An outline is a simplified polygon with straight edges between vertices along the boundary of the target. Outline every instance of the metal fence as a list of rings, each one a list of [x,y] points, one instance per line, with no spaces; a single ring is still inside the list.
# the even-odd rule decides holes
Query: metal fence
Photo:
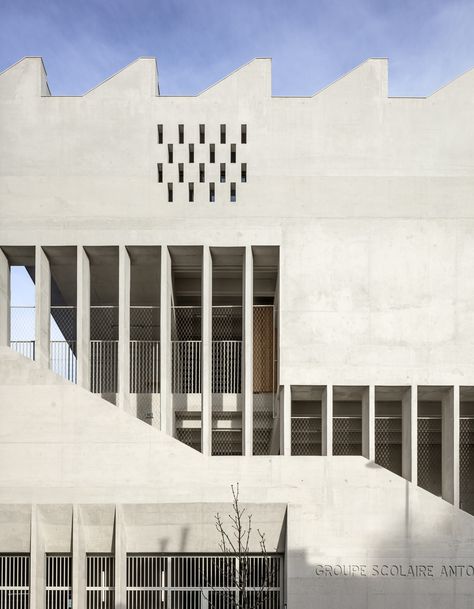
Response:
[[[3,609],[29,609],[30,599],[30,559],[29,555],[21,554],[0,554],[0,607]]]
[[[291,419],[291,451],[292,455],[307,456],[317,456],[321,455],[321,432],[322,426],[321,421],[321,417],[311,416],[293,416]]]
[[[10,309],[10,345],[13,350],[28,358],[35,359],[35,306],[12,306]]]
[[[257,606],[261,609],[282,609],[282,557],[278,555],[264,557],[248,555],[240,558],[226,555],[175,555],[173,556],[128,554],[127,559],[127,609],[147,609],[153,607],[164,609],[232,609],[237,606],[237,598],[240,606]],[[242,585],[236,584],[240,573],[246,573],[242,578]]]
[[[438,496],[442,495],[441,476],[442,459],[441,428],[442,422],[441,417],[418,417],[418,486]]]
[[[69,554],[46,554],[46,609],[70,609],[72,606],[72,556]]]
[[[393,417],[385,416],[385,417],[375,417],[375,463],[401,476],[402,474],[402,421],[401,417]]]
[[[474,515],[474,417],[461,417],[460,422],[460,508]]]
[[[86,556],[86,595],[87,609],[114,609],[115,605],[115,561],[113,555],[91,555]]]
[[[91,384],[91,391],[94,393],[117,393],[118,383],[118,340],[92,340],[90,344]]]

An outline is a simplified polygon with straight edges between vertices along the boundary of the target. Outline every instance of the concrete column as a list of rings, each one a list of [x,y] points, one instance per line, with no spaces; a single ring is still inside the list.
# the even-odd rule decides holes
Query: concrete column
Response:
[[[201,438],[203,454],[210,455],[212,450],[212,374],[211,370],[212,366],[212,258],[209,246],[204,246],[203,251],[202,274],[202,358],[201,366],[202,372],[202,412],[201,419],[202,431]]]
[[[322,398],[321,422],[322,424],[322,436],[321,440],[322,444],[322,456],[332,456],[333,452],[333,389],[332,385],[327,385],[323,391]]]
[[[417,427],[418,401],[417,386],[413,385],[406,390],[402,400],[402,474],[405,479],[417,485]]]
[[[124,609],[126,605],[126,546],[125,527],[123,509],[121,505],[116,505],[114,529],[114,546],[115,568],[115,609]]]
[[[246,246],[244,258],[244,309],[243,313],[244,323],[243,333],[244,337],[243,370],[243,411],[242,415],[243,439],[243,455],[252,455],[253,451],[253,255],[251,246]]]
[[[72,541],[72,607],[75,609],[85,609],[86,605],[85,585],[86,577],[86,554],[83,539],[80,514],[80,507],[77,505],[73,505]]]
[[[280,388],[280,423],[281,443],[280,454],[286,456],[291,455],[291,387],[288,385],[282,385]]]
[[[372,461],[375,460],[375,387],[371,385],[365,389],[362,399],[362,452],[363,456]]]
[[[460,393],[459,386],[449,387],[447,394],[443,396],[442,405],[442,497],[447,501],[459,508],[459,471],[460,413]]]
[[[117,405],[122,409],[129,410],[130,392],[130,299],[131,277],[131,266],[129,253],[125,246],[120,246],[119,251],[119,297],[118,320],[119,329],[118,354],[118,388]]]
[[[0,346],[9,346],[10,342],[10,269],[8,259],[0,248]]]
[[[90,262],[87,254],[85,250],[82,246],[78,246],[77,251],[77,384],[88,390],[90,389],[90,283]]]
[[[43,367],[49,368],[50,364],[50,320],[51,298],[51,277],[49,260],[41,246],[36,246],[35,251],[35,360]]]
[[[37,609],[44,609],[45,605],[45,555],[43,539],[39,526],[38,519],[37,508],[36,504],[32,504],[31,513],[30,538],[30,607]]]
[[[171,302],[172,298],[171,269],[171,260],[169,251],[167,246],[161,246],[161,280],[160,303],[160,426],[161,430],[167,433],[171,433],[173,428],[171,390]]]

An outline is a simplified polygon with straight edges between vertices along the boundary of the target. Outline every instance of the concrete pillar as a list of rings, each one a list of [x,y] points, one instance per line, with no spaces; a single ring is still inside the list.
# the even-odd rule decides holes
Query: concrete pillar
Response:
[[[35,359],[42,367],[50,368],[50,320],[51,298],[51,277],[49,260],[41,246],[36,246],[35,251]]]
[[[322,407],[321,414],[322,434],[321,438],[322,446],[322,456],[332,456],[333,452],[333,389],[332,385],[327,385],[323,391],[322,398]]]
[[[242,415],[243,439],[243,455],[252,455],[253,451],[253,255],[251,246],[246,246],[244,257],[244,309],[243,313],[244,323],[243,333],[244,339],[243,368],[243,411]]]
[[[10,342],[10,269],[8,259],[0,248],[0,346],[9,346]]]
[[[202,386],[201,390],[202,394],[202,410],[201,419],[202,431],[201,435],[202,451],[203,454],[210,455],[212,450],[212,337],[212,258],[209,246],[203,246],[202,275],[202,360],[201,364],[202,374]]]
[[[442,498],[459,508],[459,471],[460,413],[460,393],[459,386],[449,387],[449,389],[442,401]]]
[[[291,387],[288,385],[282,385],[280,388],[280,423],[281,443],[280,454],[286,456],[291,455]]]
[[[36,504],[32,504],[31,513],[30,538],[30,607],[36,609],[44,609],[45,605],[45,555],[43,539],[39,526],[38,519],[37,508]]]
[[[86,579],[86,555],[81,525],[80,508],[78,505],[73,505],[72,541],[72,607],[75,609],[86,609],[85,583]]]
[[[90,370],[90,262],[87,254],[85,250],[82,246],[78,246],[77,251],[77,384],[88,390],[90,389],[90,379],[91,375]]]
[[[160,426],[161,430],[167,433],[171,433],[173,428],[171,390],[171,302],[172,298],[171,269],[171,260],[169,251],[167,246],[161,246],[161,280],[160,303]]]
[[[417,429],[418,399],[417,386],[413,385],[405,391],[402,400],[402,474],[405,479],[417,485]]]
[[[130,392],[130,300],[131,278],[131,266],[129,253],[125,246],[120,246],[119,251],[119,297],[118,320],[119,329],[118,352],[118,386],[117,405],[122,409],[129,410]]]
[[[362,401],[362,455],[373,462],[375,459],[375,387],[371,385],[364,390]]]
[[[114,534],[114,547],[115,569],[115,609],[124,609],[126,606],[126,554],[127,550],[126,546],[125,527],[123,509],[122,505],[116,505],[115,513]]]

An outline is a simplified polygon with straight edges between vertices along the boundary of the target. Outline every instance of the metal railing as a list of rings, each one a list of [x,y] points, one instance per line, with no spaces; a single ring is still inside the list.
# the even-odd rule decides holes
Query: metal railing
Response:
[[[76,383],[77,381],[77,369],[76,346],[76,341],[50,341],[50,366],[52,371],[69,381]]]
[[[72,556],[63,554],[48,554],[46,557],[46,609],[69,609],[72,605]]]
[[[94,393],[117,393],[118,383],[118,340],[91,340],[90,345],[91,385],[91,391]]]
[[[35,306],[30,306],[10,306],[10,347],[15,351],[28,358],[35,359]]]
[[[115,563],[114,556],[110,555],[87,555],[86,564],[86,603],[87,609],[114,609],[115,603],[115,574],[114,567]]]
[[[187,341],[172,341],[172,393],[201,393],[201,346],[202,344],[200,340],[191,340]]]
[[[29,609],[30,582],[30,559],[29,555],[21,554],[0,554],[0,607],[3,609]]]
[[[241,393],[242,379],[242,340],[225,340],[217,341],[212,341],[212,393]]]
[[[10,345],[11,349],[27,358],[34,360],[35,358],[35,343],[34,339],[29,341],[10,341]]]
[[[132,340],[130,343],[130,393],[159,393],[160,389],[160,343],[156,340]]]

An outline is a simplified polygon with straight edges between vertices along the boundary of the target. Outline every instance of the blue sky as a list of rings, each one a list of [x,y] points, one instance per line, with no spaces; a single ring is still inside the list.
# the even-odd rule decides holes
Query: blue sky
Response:
[[[390,61],[390,95],[427,95],[465,71],[474,67],[474,0],[33,0],[2,0],[0,7],[0,70],[4,69],[26,55],[40,55],[44,57],[52,93],[58,95],[80,95],[140,56],[157,56],[162,94],[195,94],[254,57],[273,57],[273,94],[278,95],[310,95],[369,57],[388,57]]]

